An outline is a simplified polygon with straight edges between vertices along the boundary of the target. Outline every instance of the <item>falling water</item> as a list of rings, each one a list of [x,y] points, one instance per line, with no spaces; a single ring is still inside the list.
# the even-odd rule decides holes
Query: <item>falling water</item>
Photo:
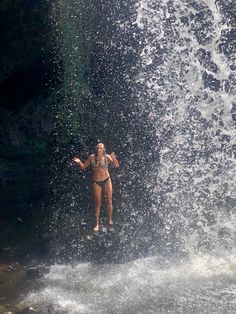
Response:
[[[43,287],[27,296],[21,303],[32,305],[46,313],[133,313],[234,313],[236,309],[236,247],[236,180],[235,79],[235,40],[233,2],[215,1],[160,0],[139,0],[114,3],[114,10],[123,11],[118,15],[113,14],[111,24],[115,30],[109,44],[106,35],[103,44],[106,51],[119,51],[127,67],[121,66],[122,84],[117,70],[107,72],[114,75],[113,85],[103,93],[92,96],[106,121],[105,125],[98,127],[105,139],[112,139],[103,130],[112,125],[115,144],[126,163],[121,169],[120,179],[113,179],[119,189],[114,201],[118,209],[117,218],[121,225],[115,237],[95,242],[88,262],[82,262],[75,259],[68,264],[52,264],[42,278]],[[64,223],[57,245],[69,231],[74,218],[72,214]],[[76,252],[91,250],[86,239],[77,238]],[[114,102],[114,111],[106,105],[106,101],[111,101],[111,93],[119,105]],[[110,257],[96,262],[95,249],[100,250],[101,255]],[[117,100],[129,100],[127,107]],[[67,87],[75,81],[72,77]],[[74,189],[70,197],[77,194]],[[115,259],[124,255],[126,259]],[[108,7],[112,10],[112,1]]]
[[[143,1],[138,4],[136,22],[139,28],[143,30],[142,64],[136,80],[140,87],[140,100],[138,105],[148,109],[150,120],[155,126],[155,131],[157,142],[157,149],[160,149],[160,164],[155,164],[148,176],[147,184],[151,185],[154,201],[153,211],[158,210],[160,216],[165,223],[163,236],[169,238],[169,233],[174,231],[174,236],[187,252],[212,251],[224,249],[229,250],[233,248],[235,244],[235,161],[235,137],[236,133],[234,121],[235,91],[234,83],[235,77],[233,59],[233,47],[225,43],[225,37],[230,33],[231,27],[225,23],[218,7],[214,2],[163,1],[160,5],[150,1]]]

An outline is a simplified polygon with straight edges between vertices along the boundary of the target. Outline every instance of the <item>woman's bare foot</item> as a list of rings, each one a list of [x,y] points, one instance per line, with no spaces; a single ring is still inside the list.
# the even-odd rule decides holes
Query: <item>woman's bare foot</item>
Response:
[[[95,231],[99,231],[99,225],[96,225],[93,230]]]
[[[108,222],[109,226],[111,226],[113,225],[113,221],[111,220],[109,220],[109,224]]]

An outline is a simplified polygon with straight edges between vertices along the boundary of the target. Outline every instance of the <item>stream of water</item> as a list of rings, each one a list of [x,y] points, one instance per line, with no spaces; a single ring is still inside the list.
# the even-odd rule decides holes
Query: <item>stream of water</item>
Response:
[[[138,168],[142,170],[129,185],[124,182],[124,189],[119,201],[119,211],[124,213],[123,218],[128,217],[119,230],[119,245],[116,252],[113,245],[113,255],[119,255],[122,246],[124,255],[128,257],[134,246],[141,254],[115,262],[111,258],[102,263],[94,262],[91,254],[89,263],[74,260],[70,263],[55,262],[42,277],[44,287],[27,295],[21,303],[35,306],[44,313],[183,313],[227,313],[231,314],[236,312],[236,168],[236,150],[235,47],[234,8],[233,1],[137,0],[123,3],[132,14],[122,16],[116,23],[117,36],[130,34],[133,39],[122,49],[124,57],[133,51],[138,61],[131,66],[132,71],[124,73],[123,80],[132,86],[136,100],[129,114],[129,126],[122,135],[122,145],[129,147],[129,162],[133,160],[137,161],[137,149],[140,157]],[[149,147],[145,150],[139,149],[135,135],[136,124],[132,125],[132,115],[143,122],[143,138],[139,133],[140,147],[148,143]],[[144,207],[141,194],[134,200],[130,199],[135,182],[140,183],[148,197],[148,204]],[[117,125],[128,119],[122,110],[117,112],[117,120],[107,122],[106,127],[113,124]],[[114,36],[109,45],[121,50]],[[78,241],[78,251],[82,248],[86,250],[86,243]],[[101,254],[110,249],[107,242]],[[132,149],[136,151],[132,156]]]

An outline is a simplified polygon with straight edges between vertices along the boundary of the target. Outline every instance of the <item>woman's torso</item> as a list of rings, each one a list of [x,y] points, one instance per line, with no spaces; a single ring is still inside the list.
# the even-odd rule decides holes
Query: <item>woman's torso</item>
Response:
[[[107,155],[101,156],[97,156],[94,154],[92,155],[91,156],[91,166],[93,174],[93,180],[102,181],[108,177],[109,177],[108,164],[108,159]]]

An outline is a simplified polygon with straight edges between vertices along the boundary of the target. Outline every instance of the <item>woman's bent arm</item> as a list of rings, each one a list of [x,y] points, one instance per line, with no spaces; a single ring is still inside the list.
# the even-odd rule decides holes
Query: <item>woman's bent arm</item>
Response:
[[[119,163],[117,159],[116,160],[116,156],[114,152],[112,152],[109,156],[108,154],[109,158],[109,162],[115,166],[116,168],[119,167]]]
[[[78,164],[81,169],[85,169],[90,166],[90,155],[87,160],[83,163],[82,162],[79,158],[73,158],[73,161],[77,164]]]

